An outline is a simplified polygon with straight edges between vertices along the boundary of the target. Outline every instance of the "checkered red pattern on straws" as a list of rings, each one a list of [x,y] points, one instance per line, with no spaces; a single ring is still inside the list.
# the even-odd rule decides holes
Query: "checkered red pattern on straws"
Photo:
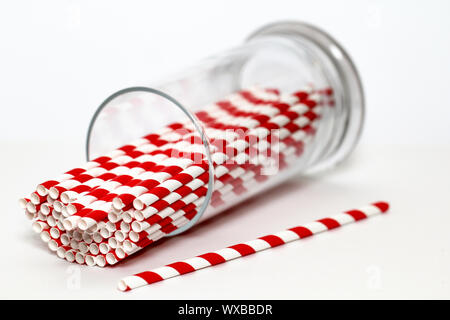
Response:
[[[186,224],[196,216],[205,200],[209,178],[208,163],[201,140],[192,124],[187,122],[173,124],[110,152],[64,174],[40,184],[30,196],[20,200],[20,206],[25,209],[27,217],[34,220],[33,229],[57,256],[81,264],[104,266],[116,263]],[[263,160],[270,160],[276,155],[281,170],[289,168],[296,159],[300,157],[314,135],[326,100],[331,100],[332,92],[325,90],[315,91],[309,88],[292,94],[281,94],[278,90],[254,88],[232,94],[218,102],[207,106],[196,114],[203,125],[210,142],[210,150],[214,168],[215,187],[210,205],[220,207],[236,195],[245,194],[249,189],[269,179],[263,172],[268,166]],[[279,136],[273,135],[273,129],[278,129]]]
[[[326,231],[373,216],[378,214],[387,212],[389,205],[385,202],[377,202],[365,207],[349,211],[327,218],[322,219],[273,234],[267,235],[254,240],[238,244],[216,251],[203,254],[196,257],[181,261],[172,263],[163,267],[143,272],[121,279],[118,284],[118,289],[122,291],[127,291],[157,282],[212,266],[261,251],[281,245]]]

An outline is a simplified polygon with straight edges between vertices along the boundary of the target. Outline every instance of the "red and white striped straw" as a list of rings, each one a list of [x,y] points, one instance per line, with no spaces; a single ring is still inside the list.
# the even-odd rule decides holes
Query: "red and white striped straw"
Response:
[[[273,234],[268,235],[243,243],[241,243],[219,250],[200,255],[196,257],[181,261],[172,263],[162,267],[123,278],[118,283],[118,289],[121,291],[129,291],[133,289],[171,278],[225,262],[294,241],[298,240],[354,222],[385,212],[389,209],[389,204],[385,202],[377,202],[368,206],[357,209],[344,212],[331,217],[322,219]]]

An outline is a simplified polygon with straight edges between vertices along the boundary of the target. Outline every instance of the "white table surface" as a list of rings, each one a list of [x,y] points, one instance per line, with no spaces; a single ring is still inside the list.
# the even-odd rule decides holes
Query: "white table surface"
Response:
[[[448,195],[450,188],[450,149],[428,147],[380,146],[367,145],[359,147],[351,159],[336,169],[315,177],[295,177],[287,183],[228,212],[204,221],[187,233],[164,241],[160,244],[112,268],[92,268],[70,264],[50,253],[36,234],[31,231],[29,222],[17,206],[16,199],[31,188],[30,182],[40,178],[43,172],[49,172],[79,155],[77,148],[63,148],[57,157],[52,155],[52,146],[44,144],[0,145],[12,155],[4,160],[1,166],[3,219],[9,223],[0,234],[0,241],[3,245],[0,279],[1,285],[0,298],[138,298],[161,299],[234,298],[238,299],[319,298],[450,298],[450,213],[450,203]],[[317,219],[379,200],[385,200],[391,203],[390,213],[284,246],[127,293],[121,293],[115,289],[117,280],[126,275],[156,267]],[[30,161],[30,151],[38,148],[42,150],[34,156],[38,161]]]
[[[450,92],[447,87],[450,76],[450,21],[448,17],[450,2],[446,0],[410,1],[406,7],[404,1],[373,0],[319,1],[266,0],[242,2],[237,0],[217,1],[124,1],[99,0],[94,2],[49,0],[37,2],[32,0],[0,3],[0,191],[2,228],[0,232],[0,298],[147,298],[151,299],[186,298],[450,298]],[[367,117],[362,140],[350,160],[334,170],[308,178],[293,177],[291,181],[227,213],[204,222],[182,236],[169,239],[116,267],[101,269],[74,266],[52,255],[31,230],[30,225],[17,205],[17,199],[26,195],[41,181],[75,166],[84,160],[84,135],[95,108],[111,93],[128,86],[145,85],[193,63],[202,58],[239,44],[249,34],[266,23],[285,19],[309,22],[331,33],[351,54],[361,74],[367,99]],[[392,204],[391,213],[281,247],[124,294],[114,288],[121,277],[287,228],[378,200],[386,200]]]

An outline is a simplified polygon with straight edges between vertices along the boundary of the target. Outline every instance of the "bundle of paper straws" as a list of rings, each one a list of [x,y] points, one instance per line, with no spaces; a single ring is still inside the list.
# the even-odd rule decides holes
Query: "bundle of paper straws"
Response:
[[[187,121],[175,123],[73,169],[54,179],[41,183],[29,197],[21,199],[20,203],[29,218],[33,220],[32,228],[48,246],[50,250],[67,261],[101,267],[112,265],[182,227],[195,217],[205,200],[208,191],[209,163],[200,135],[192,123]],[[195,114],[202,124],[210,145],[210,152],[214,170],[214,188],[210,205],[217,208],[272,177],[264,174],[264,169],[272,165],[275,157],[280,171],[287,168],[302,154],[315,133],[325,101],[332,102],[332,91],[309,88],[287,95],[273,89],[252,88],[232,94],[220,101],[207,106]]]

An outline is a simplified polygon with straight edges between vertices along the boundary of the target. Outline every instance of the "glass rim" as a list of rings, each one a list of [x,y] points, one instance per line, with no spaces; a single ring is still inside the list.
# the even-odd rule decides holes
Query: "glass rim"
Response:
[[[195,115],[186,108],[177,100],[171,96],[157,89],[143,86],[135,86],[122,89],[112,94],[104,100],[96,110],[90,121],[86,138],[86,145],[85,149],[87,162],[91,160],[90,153],[90,142],[94,126],[99,115],[108,104],[120,96],[133,92],[144,92],[158,95],[163,98],[167,99],[184,113],[192,123],[200,136],[207,156],[209,176],[208,183],[208,188],[204,202],[195,216],[188,223],[181,227],[164,236],[173,236],[181,233],[189,229],[196,224],[206,210],[211,200],[214,187],[214,168],[209,146],[210,144],[203,127]]]

